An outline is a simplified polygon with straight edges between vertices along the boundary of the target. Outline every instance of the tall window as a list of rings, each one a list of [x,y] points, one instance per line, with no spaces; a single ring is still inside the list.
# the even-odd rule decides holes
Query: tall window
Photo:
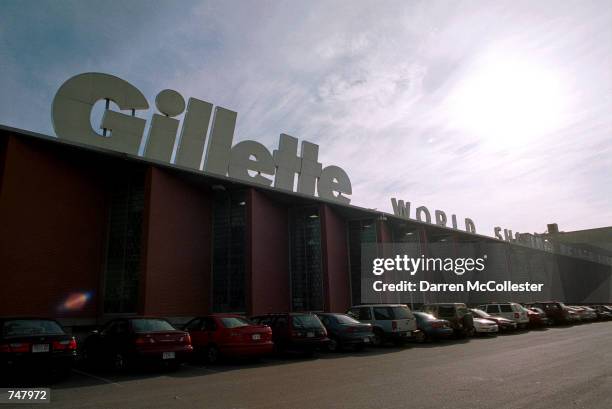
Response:
[[[245,258],[246,236],[245,232],[246,224],[246,201],[244,192],[217,191],[215,197],[213,216],[213,266],[212,270],[213,292],[213,312],[246,312],[245,291]]]
[[[107,250],[104,277],[104,313],[132,313],[137,311],[138,292],[142,233],[142,223],[144,203],[144,169],[130,169],[114,180],[111,191],[110,210]]]
[[[375,243],[377,234],[375,221],[371,218],[366,220],[353,220],[349,222],[349,248],[351,283],[351,288],[352,304],[356,305],[361,303],[361,283],[362,273],[361,269],[362,263],[362,244]]]
[[[323,310],[323,280],[321,260],[321,233],[319,213],[317,207],[307,207],[291,209],[290,216],[291,250],[291,287],[292,307],[293,311],[316,311]]]

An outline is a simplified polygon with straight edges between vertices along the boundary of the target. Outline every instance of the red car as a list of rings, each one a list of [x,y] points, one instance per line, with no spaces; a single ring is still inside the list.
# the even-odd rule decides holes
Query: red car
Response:
[[[139,363],[158,361],[173,369],[177,369],[180,365],[193,351],[189,334],[175,328],[165,319],[153,317],[125,317],[112,320],[99,330],[93,331],[85,341],[83,352],[85,361],[95,366],[111,365],[118,370],[125,370]]]
[[[217,314],[213,315],[194,318],[183,328],[190,333],[195,353],[205,358],[208,363],[215,363],[221,356],[230,357],[236,357],[261,356],[271,353],[273,349],[272,330],[268,325],[258,325],[251,322],[243,316],[232,314]]]
[[[529,325],[533,327],[544,326],[549,325],[549,320],[545,312],[541,309],[536,307],[528,308],[527,309],[529,320]]]

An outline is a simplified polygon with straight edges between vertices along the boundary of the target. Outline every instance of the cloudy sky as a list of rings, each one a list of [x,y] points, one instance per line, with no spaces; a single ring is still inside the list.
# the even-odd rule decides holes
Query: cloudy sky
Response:
[[[391,212],[390,196],[421,205],[474,219],[478,233],[492,235],[495,224],[522,232],[544,231],[548,222],[558,222],[562,231],[612,225],[612,3],[608,1],[423,1],[375,2],[339,1],[316,2],[228,1],[203,2],[115,1],[1,1],[0,8],[0,123],[53,135],[49,111],[53,95],[63,81],[76,74],[93,71],[111,73],[132,82],[152,103],[158,91],[168,88],[239,112],[235,140],[255,139],[274,150],[281,132],[320,144],[320,161],[325,165],[335,164],[347,170],[353,184],[352,204]]]

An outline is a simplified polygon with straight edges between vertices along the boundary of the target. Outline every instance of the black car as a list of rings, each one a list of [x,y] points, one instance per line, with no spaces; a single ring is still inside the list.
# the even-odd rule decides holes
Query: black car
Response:
[[[317,315],[327,330],[329,341],[327,345],[330,351],[337,351],[347,346],[352,346],[356,349],[362,349],[363,347],[372,343],[373,331],[372,324],[362,323],[351,317],[345,314],[337,313],[318,313]]]
[[[45,318],[28,318],[17,317],[13,318],[0,318],[0,373],[7,374],[22,370],[38,372],[42,369],[49,369],[62,375],[68,375],[77,357],[77,343],[74,337],[68,335],[61,325],[56,320]]]
[[[175,369],[190,356],[193,350],[190,335],[186,332],[175,328],[165,319],[153,317],[132,317],[130,318],[118,318],[109,322],[99,330],[92,331],[91,335],[85,340],[83,350],[83,357],[87,364],[94,366],[110,366],[118,370],[124,370],[143,363],[162,363],[170,368]]]

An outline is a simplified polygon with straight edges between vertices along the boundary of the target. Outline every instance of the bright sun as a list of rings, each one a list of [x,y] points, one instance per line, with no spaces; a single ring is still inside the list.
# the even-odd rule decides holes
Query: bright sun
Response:
[[[502,55],[488,57],[481,60],[476,65],[451,93],[448,103],[452,125],[499,147],[513,147],[538,138],[549,132],[553,131],[562,125],[565,109],[564,104],[565,98],[561,81],[554,71],[542,65],[532,63],[524,59],[512,58]]]

